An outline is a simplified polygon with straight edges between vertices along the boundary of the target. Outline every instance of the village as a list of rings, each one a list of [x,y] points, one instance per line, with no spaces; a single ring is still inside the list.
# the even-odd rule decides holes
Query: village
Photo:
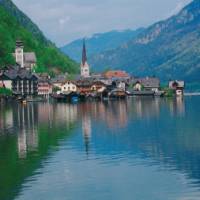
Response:
[[[24,52],[24,46],[22,41],[18,40],[16,42],[15,53],[13,53],[16,63],[14,66],[5,66],[0,72],[0,95],[0,99],[6,99],[10,98],[21,101],[25,103],[29,101],[44,101],[51,98],[57,101],[71,102],[75,102],[90,99],[99,100],[120,99],[132,96],[149,96],[153,97],[176,96],[183,96],[185,84],[184,81],[180,81],[176,80],[170,81],[166,87],[161,87],[161,81],[156,77],[135,77],[124,71],[118,70],[109,70],[102,73],[90,73],[90,67],[87,60],[87,56],[85,40],[83,41],[82,58],[80,69],[80,74],[74,75],[72,79],[68,74],[62,74],[52,77],[47,73],[35,73],[34,68],[37,62],[36,54],[33,52]]]

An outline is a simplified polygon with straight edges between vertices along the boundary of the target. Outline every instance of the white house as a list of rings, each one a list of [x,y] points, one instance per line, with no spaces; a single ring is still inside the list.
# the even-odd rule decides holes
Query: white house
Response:
[[[73,92],[77,92],[77,87],[75,83],[71,81],[66,81],[68,82],[63,83],[60,88],[61,89],[60,93],[65,94],[67,94]]]
[[[175,80],[177,81],[170,81],[169,84],[169,88],[175,91],[176,95],[178,96],[182,96],[183,94],[184,89],[185,85],[185,82],[183,81],[179,81]]]

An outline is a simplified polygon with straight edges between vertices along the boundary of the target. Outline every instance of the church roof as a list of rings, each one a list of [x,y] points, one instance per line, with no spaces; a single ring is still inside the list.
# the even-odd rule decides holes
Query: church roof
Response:
[[[36,56],[34,52],[27,52],[29,53],[24,53],[24,61],[27,63],[36,63]]]
[[[3,76],[9,78],[7,79],[13,80],[18,78],[23,79],[32,79],[34,76],[37,80],[38,79],[40,78],[34,73],[32,73],[24,68],[19,68],[15,67],[17,68],[10,68],[9,70],[3,71],[5,72],[1,75],[0,80],[2,76],[3,78]]]
[[[82,65],[84,66],[87,61],[87,54],[86,50],[85,39],[83,41],[82,57]]]

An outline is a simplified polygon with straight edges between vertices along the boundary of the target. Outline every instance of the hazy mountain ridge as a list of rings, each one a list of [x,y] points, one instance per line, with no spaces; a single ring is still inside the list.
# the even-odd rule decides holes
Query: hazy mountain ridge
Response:
[[[118,68],[126,70],[137,75],[157,75],[164,79],[181,78],[193,81],[200,80],[200,8],[200,0],[194,0],[194,1],[181,10],[178,14],[168,19],[155,24],[146,29],[134,39],[114,50],[108,51],[95,55],[90,58],[90,62],[93,67],[98,70],[107,67]]]
[[[86,38],[87,52],[89,57],[93,55],[98,53],[116,48],[129,40],[134,38],[145,29],[143,28],[139,28],[141,29],[133,30],[128,30],[118,31],[116,30],[104,33],[98,33],[93,35],[93,36]],[[63,47],[61,47],[62,52],[63,52],[78,62],[80,62],[81,58],[81,54],[82,48],[83,39],[78,39]]]

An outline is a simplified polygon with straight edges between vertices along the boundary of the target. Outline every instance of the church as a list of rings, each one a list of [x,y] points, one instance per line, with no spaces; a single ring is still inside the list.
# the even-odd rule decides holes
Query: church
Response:
[[[24,52],[24,46],[22,41],[18,40],[16,42],[15,54],[14,52],[13,55],[17,64],[20,65],[21,68],[26,68],[24,69],[31,70],[31,72],[36,65],[37,61],[36,56],[34,52]]]
[[[86,50],[85,39],[83,41],[82,57],[82,59],[80,69],[81,73],[81,77],[85,78],[90,77],[90,67],[87,62],[87,54]]]

